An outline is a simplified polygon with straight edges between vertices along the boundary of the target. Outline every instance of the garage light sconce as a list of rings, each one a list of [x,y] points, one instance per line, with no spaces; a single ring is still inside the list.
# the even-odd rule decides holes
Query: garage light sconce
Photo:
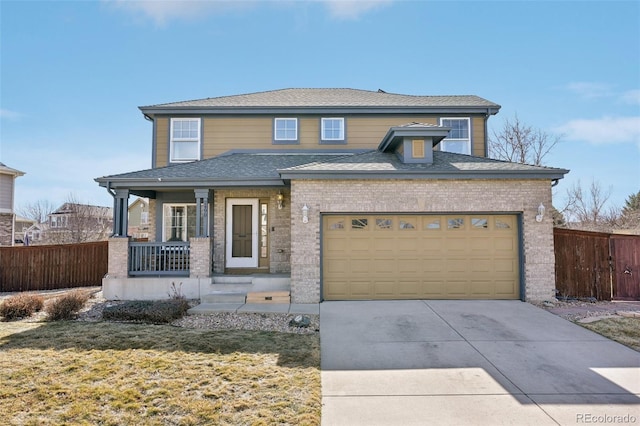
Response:
[[[309,207],[305,204],[302,208],[302,222],[304,223],[308,223],[309,219],[308,217]]]
[[[536,221],[538,222],[542,222],[543,218],[544,218],[545,208],[543,204],[541,202],[537,209]]]
[[[284,203],[284,195],[280,192],[279,191],[276,197],[277,205],[277,206],[279,210],[283,209]]]

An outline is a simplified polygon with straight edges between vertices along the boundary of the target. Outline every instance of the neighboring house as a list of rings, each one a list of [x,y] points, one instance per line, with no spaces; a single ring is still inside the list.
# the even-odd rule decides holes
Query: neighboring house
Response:
[[[15,192],[15,179],[25,174],[24,172],[11,168],[0,162],[0,246],[14,246],[16,237],[15,224],[14,200]]]
[[[47,223],[43,226],[39,228],[40,235],[39,242],[46,244],[60,244],[77,243],[106,240],[111,235],[111,231],[113,224],[113,209],[109,207],[97,206],[66,202],[56,210],[48,215]]]
[[[27,239],[29,245],[39,244],[43,244],[44,236],[49,226],[45,223],[37,224],[39,223],[35,223],[24,231],[24,235]]]
[[[315,303],[325,300],[370,299],[499,299],[541,300],[554,298],[553,220],[543,209],[551,207],[551,188],[568,170],[511,163],[487,158],[487,121],[501,106],[476,96],[417,96],[348,89],[288,89],[140,107],[145,118],[153,123],[152,169],[96,178],[115,198],[114,238],[110,239],[109,272],[102,285],[106,297],[125,299],[167,298],[172,284],[179,284],[186,297],[201,298],[229,288],[221,283],[233,281],[232,274],[250,276],[243,291],[260,289],[270,276],[290,290],[293,303]],[[128,198],[132,195],[149,198],[149,241],[155,243],[135,243],[126,238]]]
[[[37,221],[19,216],[15,215],[15,236],[14,240],[16,244],[29,244],[30,238],[32,237],[28,237],[28,231],[32,226],[36,225]]]
[[[131,236],[134,241],[147,241],[149,238],[149,203],[147,199],[143,198],[137,198],[128,208],[128,235]]]

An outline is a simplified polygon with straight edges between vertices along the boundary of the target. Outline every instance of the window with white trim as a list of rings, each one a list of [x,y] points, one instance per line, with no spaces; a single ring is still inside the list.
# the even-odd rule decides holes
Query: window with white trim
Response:
[[[196,204],[164,204],[163,209],[163,241],[186,241],[195,236],[196,214]]]
[[[201,132],[201,118],[171,118],[170,141],[170,162],[185,162],[200,160]]]
[[[294,142],[298,140],[298,122],[297,118],[274,118],[274,141]]]
[[[321,118],[321,141],[345,141],[345,133],[344,118],[337,117],[335,118]]]
[[[440,118],[440,125],[442,126],[451,128],[448,136],[440,142],[440,147],[442,151],[465,154],[471,155],[470,121],[470,118]]]

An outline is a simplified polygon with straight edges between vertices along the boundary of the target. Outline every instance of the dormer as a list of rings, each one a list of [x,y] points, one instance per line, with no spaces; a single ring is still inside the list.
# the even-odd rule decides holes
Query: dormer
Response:
[[[433,163],[433,148],[444,139],[448,134],[451,128],[431,124],[419,123],[416,122],[390,128],[378,147],[378,151],[385,152],[395,153],[403,163],[416,163],[429,164]]]

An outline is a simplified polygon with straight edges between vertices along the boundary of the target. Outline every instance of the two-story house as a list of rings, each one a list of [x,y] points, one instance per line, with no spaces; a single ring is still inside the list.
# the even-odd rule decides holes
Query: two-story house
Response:
[[[14,197],[15,193],[15,179],[25,174],[24,172],[11,168],[0,162],[0,246],[13,246],[16,238],[15,227]]]
[[[418,96],[349,89],[288,89],[140,107],[144,117],[152,123],[153,168],[95,179],[115,197],[114,237],[110,239],[109,273],[102,285],[107,298],[134,299],[167,297],[171,284],[180,282],[187,297],[198,298],[227,289],[222,283],[245,279],[245,290],[258,288],[270,277],[290,290],[293,303],[316,303],[322,300],[370,299],[507,299],[540,300],[554,297],[554,264],[552,220],[543,210],[551,205],[551,188],[568,170],[511,163],[487,158],[487,121],[501,106],[476,96]],[[134,243],[127,238],[127,202],[131,195],[149,198],[149,243]]]
[[[109,207],[90,205],[71,202],[65,202],[58,208],[48,215],[46,223],[37,230],[39,238],[32,237],[32,243],[59,244],[65,244],[98,241],[106,240],[111,233],[113,225],[113,210]]]

